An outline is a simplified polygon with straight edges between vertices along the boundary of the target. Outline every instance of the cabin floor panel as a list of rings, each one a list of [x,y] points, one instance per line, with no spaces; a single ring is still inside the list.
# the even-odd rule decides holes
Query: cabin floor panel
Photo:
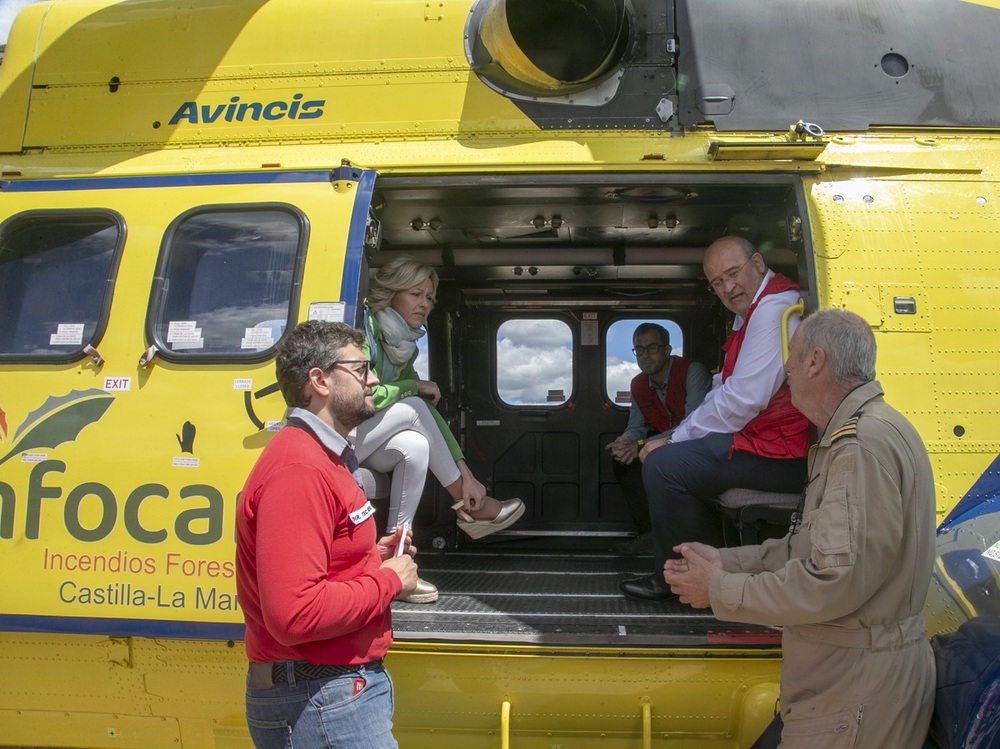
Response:
[[[780,634],[771,628],[719,623],[707,610],[697,610],[674,599],[662,602],[642,601],[624,596],[619,590],[620,581],[651,572],[652,557],[621,557],[609,553],[549,554],[484,551],[480,552],[417,555],[421,578],[439,587],[439,598],[434,604],[393,603],[393,624],[396,641],[432,640],[518,644],[696,647],[725,644],[725,634],[736,634],[769,646],[776,645]]]

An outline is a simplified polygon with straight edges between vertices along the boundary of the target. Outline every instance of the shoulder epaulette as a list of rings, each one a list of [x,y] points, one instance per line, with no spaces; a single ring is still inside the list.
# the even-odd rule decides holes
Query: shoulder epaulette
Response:
[[[838,428],[830,435],[830,443],[832,444],[840,439],[857,436],[857,427],[858,421],[861,415],[861,410],[858,410]]]

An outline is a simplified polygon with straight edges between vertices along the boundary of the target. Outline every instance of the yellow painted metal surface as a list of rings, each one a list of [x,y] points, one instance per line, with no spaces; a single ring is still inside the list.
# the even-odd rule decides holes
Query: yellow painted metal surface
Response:
[[[402,747],[497,747],[500,743],[505,711],[511,748],[583,747],[636,747],[641,745],[644,710],[653,746],[728,749],[749,746],[772,717],[777,698],[778,654],[773,650],[692,652],[571,650],[396,644],[386,659],[395,686],[394,732]],[[0,633],[0,650],[19,676],[0,685],[0,732],[5,742],[23,745],[144,749],[176,746],[250,749],[251,745],[243,720],[243,677],[247,666],[241,642],[224,642]]]
[[[960,499],[1000,450],[996,415],[1000,409],[1000,392],[996,391],[998,323],[994,298],[1000,279],[995,258],[1000,228],[1000,197],[992,180],[880,178],[838,180],[827,177],[808,182],[820,304],[846,307],[860,313],[875,328],[879,350],[877,374],[920,431],[935,465],[940,517]],[[914,299],[917,315],[895,313],[895,299]]]
[[[241,737],[240,746],[249,747],[243,715],[242,678],[246,668],[243,647],[236,643],[69,635],[0,633],[0,642],[6,667],[18,676],[0,685],[0,734],[5,744],[30,746],[87,747],[123,747],[145,749],[152,747],[216,747],[215,732],[236,730]]]
[[[217,364],[170,362],[156,356],[146,368],[136,364],[148,345],[144,332],[150,284],[162,239],[176,216],[203,205],[230,206],[292,205],[307,218],[314,252],[309,253],[302,286],[300,318],[307,318],[309,303],[338,301],[354,194],[327,182],[267,186],[182,187],[60,193],[46,198],[50,207],[100,208],[112,205],[127,226],[129,246],[122,259],[106,332],[97,347],[105,363],[98,368],[87,358],[69,365],[4,365],[0,405],[9,428],[0,443],[4,456],[13,448],[16,429],[50,397],[104,386],[106,378],[132,379],[129,390],[113,393],[113,401],[98,421],[86,425],[77,437],[53,448],[32,450],[38,459],[27,462],[15,456],[3,463],[2,480],[14,509],[6,521],[14,538],[0,542],[0,567],[27,573],[8,576],[0,591],[0,611],[20,615],[242,624],[234,583],[233,512],[211,511],[215,499],[230,508],[257,454],[272,434],[249,421],[242,387],[254,392],[274,383],[273,362]],[[199,515],[191,528],[222,540],[207,546],[193,546],[180,540],[175,527],[192,511]],[[196,467],[174,461],[181,453],[177,436],[186,421],[197,426]],[[277,392],[254,400],[254,409],[261,422],[281,420],[285,404]],[[136,523],[165,537],[154,543],[136,537],[127,518],[127,499],[145,493],[152,497],[139,502]],[[107,522],[114,526],[98,541],[75,536],[67,519],[88,530]],[[33,208],[32,195],[4,195],[5,210],[15,213]],[[109,586],[108,569],[123,573]],[[70,496],[83,496],[71,511]]]
[[[513,41],[506,15],[505,0],[500,0],[489,7],[483,22],[483,42],[493,58],[518,79],[535,84],[540,88],[554,91],[558,89],[561,82],[536,66]]]
[[[388,660],[396,683],[396,732],[402,746],[495,747],[500,743],[505,712],[509,707],[509,731],[511,747],[591,746],[636,747],[642,734],[644,709],[647,705],[654,746],[682,746],[689,742],[700,747],[749,746],[772,717],[777,697],[777,660],[774,652],[670,651],[540,651],[527,648],[505,652],[490,647],[431,647],[396,644]]]

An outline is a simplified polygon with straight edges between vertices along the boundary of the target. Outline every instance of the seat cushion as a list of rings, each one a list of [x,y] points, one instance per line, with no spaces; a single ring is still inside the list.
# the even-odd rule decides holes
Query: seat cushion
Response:
[[[367,498],[371,501],[389,498],[391,482],[391,475],[377,472],[363,466],[358,469],[357,475],[360,477],[362,487]]]
[[[802,495],[798,493],[793,494],[761,491],[741,488],[735,488],[723,492],[719,497],[720,506],[730,509],[737,509],[748,506],[770,506],[795,509],[801,501]]]

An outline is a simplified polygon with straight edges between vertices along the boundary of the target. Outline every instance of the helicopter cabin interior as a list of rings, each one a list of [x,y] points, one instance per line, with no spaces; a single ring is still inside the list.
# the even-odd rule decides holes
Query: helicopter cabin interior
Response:
[[[710,291],[701,265],[705,249],[720,236],[739,235],[754,243],[770,267],[798,281],[809,308],[810,280],[808,242],[801,184],[794,176],[694,176],[664,180],[663,176],[609,175],[550,178],[520,175],[515,177],[378,178],[372,207],[381,231],[380,249],[369,258],[370,273],[402,253],[434,268],[441,280],[417,369],[441,387],[439,408],[459,438],[472,471],[499,500],[519,496],[526,504],[525,515],[509,529],[474,542],[456,529],[449,498],[431,476],[413,526],[421,575],[438,585],[442,594],[433,617],[420,605],[397,604],[396,635],[405,639],[412,626],[425,637],[428,627],[447,638],[449,628],[439,610],[457,606],[452,636],[465,638],[480,625],[487,637],[501,629],[533,640],[567,636],[577,620],[575,638],[604,637],[627,616],[631,633],[663,638],[663,611],[680,614],[680,623],[703,616],[680,604],[627,601],[616,591],[622,576],[647,573],[652,558],[619,558],[610,551],[634,532],[605,446],[624,431],[630,400],[628,381],[639,371],[630,352],[632,330],[642,321],[660,322],[670,331],[673,350],[718,372],[732,315]],[[520,600],[532,614],[524,621],[508,608]],[[612,607],[604,624],[592,608],[599,602]],[[576,600],[580,619],[567,617]]]

